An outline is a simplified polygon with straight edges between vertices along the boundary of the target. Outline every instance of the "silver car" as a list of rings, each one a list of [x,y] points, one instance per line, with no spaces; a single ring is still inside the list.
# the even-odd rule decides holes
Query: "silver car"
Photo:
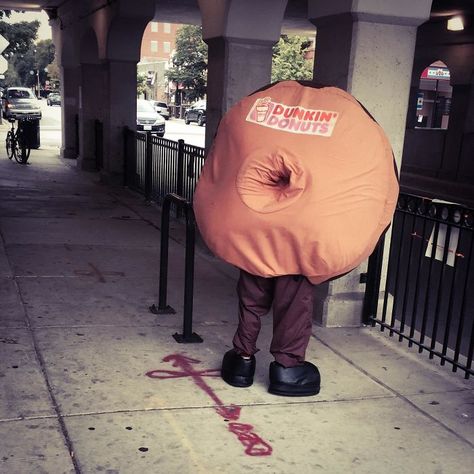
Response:
[[[158,136],[163,137],[165,132],[165,119],[159,114],[155,110],[153,106],[149,101],[141,99],[137,99],[137,118],[136,122],[138,131],[149,131],[153,134],[157,134]]]
[[[157,112],[167,120],[170,118],[170,113],[168,105],[164,102],[156,101],[150,101],[154,107]]]
[[[8,118],[6,119],[13,118],[18,119],[24,117],[40,119],[42,115],[39,103],[35,96],[30,89],[23,87],[10,87],[3,92],[2,99],[2,109],[3,117]]]

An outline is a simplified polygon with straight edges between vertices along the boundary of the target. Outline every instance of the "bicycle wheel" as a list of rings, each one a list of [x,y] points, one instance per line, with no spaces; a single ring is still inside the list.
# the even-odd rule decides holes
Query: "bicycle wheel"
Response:
[[[15,160],[21,164],[26,164],[30,154],[30,148],[26,145],[24,136],[19,129],[16,134],[16,137],[14,151]]]
[[[7,132],[6,141],[6,147],[7,155],[10,160],[13,158],[14,154],[14,135],[12,131],[11,130]]]

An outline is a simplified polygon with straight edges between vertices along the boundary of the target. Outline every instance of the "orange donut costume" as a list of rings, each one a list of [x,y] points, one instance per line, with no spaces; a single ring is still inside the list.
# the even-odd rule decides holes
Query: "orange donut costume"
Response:
[[[339,276],[353,269],[369,256],[381,235],[390,223],[398,196],[398,180],[390,145],[382,129],[349,93],[334,87],[308,87],[295,81],[285,81],[253,94],[241,100],[223,117],[194,194],[194,208],[197,222],[205,242],[216,255],[251,274],[264,277],[287,275],[304,275],[314,284]]]

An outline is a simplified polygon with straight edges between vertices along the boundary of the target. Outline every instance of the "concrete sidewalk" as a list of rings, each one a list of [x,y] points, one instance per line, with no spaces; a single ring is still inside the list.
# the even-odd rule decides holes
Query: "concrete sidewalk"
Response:
[[[182,330],[184,251],[181,225],[173,223],[170,250],[169,303],[177,309],[177,315],[152,315],[147,308],[157,302],[159,258],[159,211],[128,191],[99,184],[94,174],[78,172],[73,161],[60,161],[54,149],[33,150],[28,165],[19,165],[0,153],[0,474],[112,473],[139,474],[236,473],[473,473],[474,460],[474,384],[388,337],[377,329],[330,329],[314,327],[307,358],[319,366],[323,377],[320,395],[296,400],[267,394],[268,349],[271,333],[271,317],[267,318],[261,336],[255,384],[246,390],[229,387],[217,375],[223,353],[229,348],[236,322],[236,270],[199,251],[195,259],[194,331],[204,338],[203,344],[178,345],[171,335]]]

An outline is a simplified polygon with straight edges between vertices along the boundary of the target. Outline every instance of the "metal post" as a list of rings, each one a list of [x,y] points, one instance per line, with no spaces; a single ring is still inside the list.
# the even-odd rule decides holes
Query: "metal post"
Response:
[[[378,304],[383,257],[384,246],[385,242],[385,235],[382,235],[377,245],[368,260],[368,266],[366,280],[366,288],[363,305],[363,324],[370,324],[376,316]]]
[[[127,126],[124,126],[123,131],[123,146],[124,144],[123,151],[123,186],[126,187],[128,183],[128,161],[129,157],[128,150],[128,130],[129,130]]]
[[[161,229],[160,260],[159,287],[159,296],[158,307],[154,304],[149,308],[152,313],[157,314],[174,314],[177,312],[171,306],[167,305],[167,290],[168,268],[168,258],[169,236],[169,221],[171,200],[170,195],[167,195],[164,200],[162,208]]]
[[[183,196],[183,192],[184,170],[184,143],[185,143],[183,139],[178,139],[178,164],[176,180],[176,194],[179,196]],[[177,218],[181,217],[181,210],[180,206],[176,206],[176,216]]]
[[[146,144],[145,167],[145,197],[146,201],[150,201],[152,192],[152,137],[151,132],[146,132]]]
[[[79,135],[80,137],[79,128],[79,115],[77,114],[76,113],[74,117],[75,131],[75,136],[76,156],[79,155],[80,147],[80,140]]]
[[[99,120],[95,118],[94,125],[95,151],[96,169],[100,171],[103,167],[103,123]]]
[[[195,236],[195,224],[194,213],[190,203],[186,202],[186,235],[185,278],[184,301],[183,334],[175,333],[173,336],[178,343],[200,343],[204,341],[200,336],[192,331],[193,294],[194,272],[194,258]]]
[[[167,304],[168,255],[169,245],[169,228],[170,210],[171,202],[173,202],[179,207],[185,207],[186,223],[185,275],[184,301],[183,334],[175,333],[173,336],[178,343],[190,343],[203,342],[202,338],[192,331],[193,292],[194,272],[195,219],[191,204],[182,197],[172,193],[165,196],[162,208],[161,231],[160,266],[159,297],[158,307],[155,305],[150,306],[150,311],[155,314],[173,314],[177,312]]]

